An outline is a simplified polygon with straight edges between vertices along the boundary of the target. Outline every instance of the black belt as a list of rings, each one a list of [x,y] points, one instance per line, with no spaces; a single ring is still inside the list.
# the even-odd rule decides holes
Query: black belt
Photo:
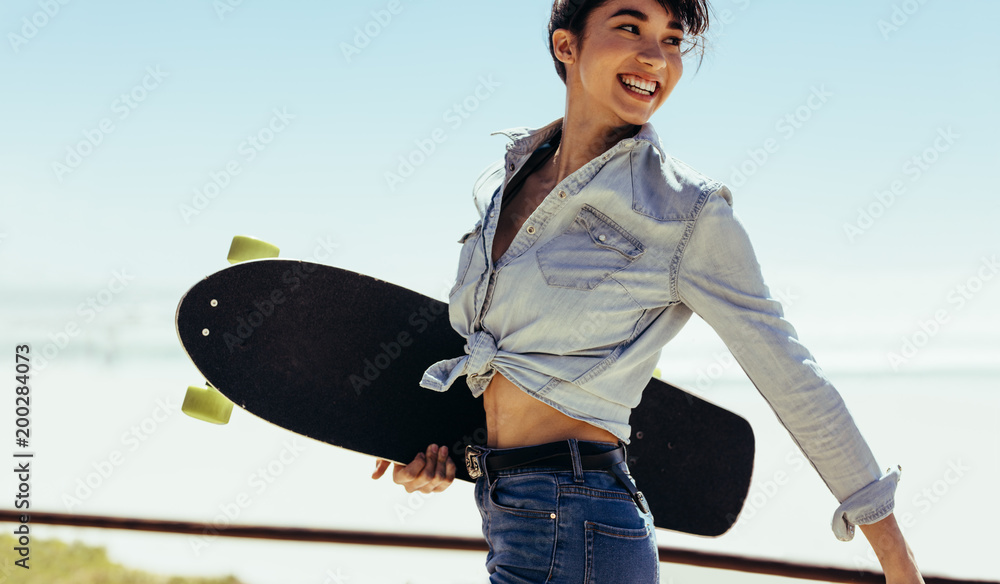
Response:
[[[501,452],[497,452],[474,445],[467,445],[465,456],[466,469],[473,480],[483,477],[483,467],[488,471],[495,471],[519,467],[553,467],[569,470],[573,469],[572,457],[568,440],[538,445],[511,449]],[[646,514],[650,511],[643,495],[617,464],[626,460],[625,446],[622,442],[613,450],[602,452],[593,452],[601,447],[591,442],[577,442],[582,470],[609,470],[628,491],[639,508]]]

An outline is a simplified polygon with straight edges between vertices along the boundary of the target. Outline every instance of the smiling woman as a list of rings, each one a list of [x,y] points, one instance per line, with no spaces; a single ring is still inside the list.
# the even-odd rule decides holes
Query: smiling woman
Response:
[[[714,328],[841,504],[834,513],[833,530],[840,540],[849,540],[860,524],[892,582],[922,582],[892,514],[898,471],[883,473],[837,391],[819,369],[766,286],[746,231],[733,213],[730,189],[667,154],[649,120],[672,93],[683,73],[683,58],[695,49],[700,55],[708,21],[707,0],[556,0],[549,23],[550,52],[566,88],[565,115],[540,129],[517,128],[501,132],[511,139],[505,158],[476,181],[475,196],[481,219],[459,240],[463,246],[449,308],[451,324],[467,341],[466,354],[432,364],[423,375],[422,387],[444,392],[463,374],[475,398],[482,395],[487,424],[487,446],[465,452],[489,549],[487,566],[492,582],[656,583],[660,581],[653,518],[629,472],[625,450],[631,435],[629,421],[663,349],[695,312]],[[392,477],[409,491],[436,492],[450,486],[456,469],[445,448],[431,445],[408,465],[395,465]],[[379,460],[373,478],[381,476],[390,464]]]
[[[694,50],[701,58],[704,47],[704,33],[708,30],[709,23],[707,2],[696,0],[679,0],[672,2],[658,0],[657,3],[674,18],[667,25],[671,34],[668,43],[682,48],[679,53],[683,56]],[[598,0],[589,2],[582,0],[570,0],[554,4],[548,28],[550,42],[549,47],[557,73],[566,83],[566,65],[556,56],[551,36],[556,30],[563,29],[584,40],[585,24],[593,11],[606,5],[608,0]],[[635,20],[645,24],[649,24],[649,16],[640,10],[625,6],[613,14],[614,17],[631,17]],[[632,31],[637,32],[639,28],[632,25],[625,26],[633,26]]]

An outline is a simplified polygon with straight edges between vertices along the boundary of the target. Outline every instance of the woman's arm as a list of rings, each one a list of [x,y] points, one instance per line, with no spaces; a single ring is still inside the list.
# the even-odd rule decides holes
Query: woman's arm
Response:
[[[811,353],[798,340],[796,331],[784,317],[781,305],[771,298],[746,231],[731,211],[731,194],[724,185],[706,199],[679,262],[676,278],[677,297],[712,326],[841,504],[835,512],[833,530],[839,539],[847,541],[853,536],[854,525],[875,524],[891,516],[899,472],[882,471],[839,394],[820,369]],[[895,521],[874,529],[885,542],[898,541],[893,545],[882,544],[883,557],[892,570],[902,563],[898,562],[899,550],[907,550],[897,542],[902,540],[890,539]]]
[[[860,525],[861,530],[874,550],[886,577],[887,584],[923,584],[924,580],[920,574],[913,554],[903,536],[893,514],[891,513],[883,519],[872,524]]]

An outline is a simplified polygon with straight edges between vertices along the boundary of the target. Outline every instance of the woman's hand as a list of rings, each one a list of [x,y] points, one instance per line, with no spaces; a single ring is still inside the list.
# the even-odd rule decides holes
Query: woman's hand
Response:
[[[428,446],[427,453],[418,453],[412,462],[407,465],[395,464],[393,470],[393,479],[395,483],[403,485],[407,492],[419,491],[425,493],[440,492],[444,490],[454,481],[456,465],[448,456],[448,450],[446,446],[439,447],[433,444]],[[376,468],[372,475],[372,479],[378,479],[383,475],[390,464],[387,460],[377,459]]]
[[[859,526],[871,545],[877,556],[885,574],[887,584],[924,584],[912,552],[905,540],[892,513],[881,520],[872,524]]]

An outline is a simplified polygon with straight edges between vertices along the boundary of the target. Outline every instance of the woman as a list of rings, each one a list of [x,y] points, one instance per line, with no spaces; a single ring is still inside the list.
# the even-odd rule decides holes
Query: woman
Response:
[[[767,290],[745,231],[732,213],[729,189],[666,154],[648,120],[669,95],[682,75],[682,45],[698,40],[708,27],[706,0],[555,0],[549,26],[550,52],[567,89],[565,116],[541,129],[504,131],[512,141],[504,161],[479,177],[474,192],[482,220],[464,237],[456,284],[450,294],[451,325],[468,340],[467,354],[432,365],[420,385],[443,392],[462,374],[476,397],[483,396],[488,436],[486,448],[470,447],[471,470],[483,470],[474,487],[490,551],[486,560],[492,582],[659,582],[653,521],[629,474],[623,453],[631,432],[627,420],[653,370],[663,347],[695,312],[712,325],[839,500],[833,526],[837,538],[849,540],[858,524],[874,547],[890,584],[923,582],[891,512],[898,472],[882,473],[835,389],[824,377]],[[432,445],[407,465],[395,465],[392,477],[409,491],[437,492],[451,484],[456,469],[445,448]],[[372,478],[381,477],[389,463],[380,459]]]

